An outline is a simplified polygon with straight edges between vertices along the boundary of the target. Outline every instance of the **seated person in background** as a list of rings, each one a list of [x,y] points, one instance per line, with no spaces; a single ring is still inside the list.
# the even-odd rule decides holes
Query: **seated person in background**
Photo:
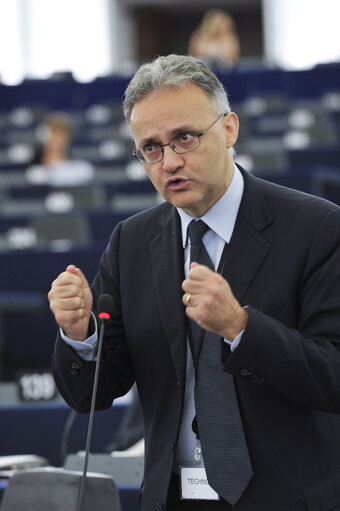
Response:
[[[206,12],[201,23],[198,27],[192,34],[189,41],[188,54],[189,55],[211,62],[227,65],[234,65],[240,57],[240,46],[233,19],[224,11],[215,9],[211,9]]]
[[[51,112],[45,118],[42,127],[42,144],[36,147],[35,155],[27,172],[27,178],[30,183],[35,184],[48,184],[52,186],[75,186],[90,182],[94,176],[94,170],[92,165],[88,162],[84,160],[71,160],[69,157],[69,149],[71,141],[71,134],[72,130],[70,118],[64,113],[60,112]]]

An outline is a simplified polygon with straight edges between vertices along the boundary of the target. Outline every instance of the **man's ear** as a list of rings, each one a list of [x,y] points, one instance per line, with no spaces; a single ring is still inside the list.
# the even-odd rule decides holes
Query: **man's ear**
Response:
[[[223,119],[223,123],[226,133],[226,141],[227,147],[228,149],[234,146],[236,142],[238,137],[239,125],[239,121],[237,115],[233,112],[229,112]]]

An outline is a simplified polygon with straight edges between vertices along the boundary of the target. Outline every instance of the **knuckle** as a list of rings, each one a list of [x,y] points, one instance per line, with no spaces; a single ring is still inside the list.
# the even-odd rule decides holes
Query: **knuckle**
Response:
[[[81,284],[81,282],[76,282],[72,284],[74,285],[73,286],[75,293],[76,294],[82,294],[83,292],[83,288]]]
[[[82,307],[83,303],[83,301],[81,297],[77,296],[71,296],[64,301],[63,306],[64,309],[73,313],[74,314],[78,309]]]
[[[77,308],[81,308],[84,304],[84,302],[83,297],[79,296],[77,296],[73,299],[74,301],[74,306]]]
[[[69,295],[73,298],[75,302],[79,302],[81,301],[83,297],[81,288],[75,285],[71,285],[69,289]]]
[[[53,284],[55,285],[59,285],[64,284],[67,278],[67,275],[63,272],[54,280]]]
[[[211,308],[215,304],[216,300],[216,296],[214,292],[209,290],[209,292],[205,295],[204,299],[204,303],[205,307]]]
[[[209,291],[209,295],[208,295],[211,302],[214,298],[215,300],[219,294],[219,290],[215,287],[214,286],[210,286]]]
[[[49,306],[50,310],[54,312],[55,308],[55,304],[53,300],[49,300]]]

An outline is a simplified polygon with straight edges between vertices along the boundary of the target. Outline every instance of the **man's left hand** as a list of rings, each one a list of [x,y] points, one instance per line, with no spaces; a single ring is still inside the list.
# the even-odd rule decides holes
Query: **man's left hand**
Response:
[[[211,270],[206,266],[193,262],[190,267],[187,279],[183,281],[182,288],[185,293],[182,300],[186,308],[186,313],[188,317],[194,320],[204,329],[215,332],[230,341],[233,341],[237,335],[245,329],[248,319],[248,312],[244,310],[234,296],[228,282],[219,274]]]

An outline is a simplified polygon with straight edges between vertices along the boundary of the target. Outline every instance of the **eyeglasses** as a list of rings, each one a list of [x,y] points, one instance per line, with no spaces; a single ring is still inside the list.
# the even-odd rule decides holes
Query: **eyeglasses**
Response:
[[[182,132],[178,134],[166,144],[157,144],[152,142],[148,143],[142,148],[134,148],[133,155],[137,157],[140,162],[144,164],[150,164],[158,162],[162,160],[164,156],[164,147],[169,146],[172,150],[178,154],[186,153],[195,149],[200,146],[200,137],[204,135],[217,121],[228,114],[223,113],[207,128],[198,134],[194,134],[189,132]]]

